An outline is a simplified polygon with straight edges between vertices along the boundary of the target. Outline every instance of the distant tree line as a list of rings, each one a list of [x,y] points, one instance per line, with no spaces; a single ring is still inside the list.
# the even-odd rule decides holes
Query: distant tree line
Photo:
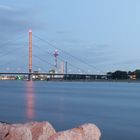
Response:
[[[107,79],[123,80],[124,78],[124,80],[128,79],[132,79],[132,78],[136,79],[140,79],[140,70],[136,70],[132,72],[131,71],[127,72],[128,71],[122,71],[118,70],[114,72],[108,72],[107,75]]]

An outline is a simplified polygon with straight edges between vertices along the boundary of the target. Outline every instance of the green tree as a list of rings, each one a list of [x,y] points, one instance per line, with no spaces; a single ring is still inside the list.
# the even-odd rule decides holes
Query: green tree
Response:
[[[124,79],[128,79],[128,75],[126,71],[118,71],[120,70],[114,72],[114,74],[113,72],[111,76],[112,78],[113,79],[118,79],[123,80]]]

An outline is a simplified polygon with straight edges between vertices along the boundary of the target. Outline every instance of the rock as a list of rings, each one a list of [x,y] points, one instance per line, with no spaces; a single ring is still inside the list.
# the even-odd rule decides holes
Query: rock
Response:
[[[7,129],[9,129],[9,125],[8,125],[4,123],[0,123],[0,140],[3,140],[6,135],[7,135],[9,130]]]
[[[10,125],[2,123],[0,123],[0,140],[99,140],[101,135],[100,130],[93,124],[85,124],[77,128],[75,128],[68,130],[56,133],[55,130],[49,122],[29,122],[31,123],[19,124],[14,124]]]
[[[51,136],[57,132],[55,130],[49,122],[39,122],[41,123],[37,122],[33,122],[25,124],[26,127],[27,125],[28,129],[29,127],[32,134],[32,139],[35,140],[46,140]]]
[[[59,132],[50,137],[48,140],[99,140],[101,135],[100,130],[93,124],[85,124],[81,126],[80,127],[65,131],[61,132]]]
[[[32,140],[32,135],[30,129],[24,126],[10,126],[8,133],[6,134],[3,140]]]
[[[0,124],[0,140],[46,140],[52,135],[55,133],[56,133],[54,128],[52,127],[50,123],[46,122],[30,122],[32,123],[20,124],[7,125],[5,124]]]

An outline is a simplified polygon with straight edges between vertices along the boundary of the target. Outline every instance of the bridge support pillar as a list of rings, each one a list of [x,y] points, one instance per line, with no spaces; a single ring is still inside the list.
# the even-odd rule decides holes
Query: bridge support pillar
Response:
[[[31,75],[32,71],[32,32],[33,31],[29,30],[29,71],[28,80],[31,81],[32,79],[32,73]]]
[[[28,75],[28,81],[32,81],[32,74],[30,72]]]

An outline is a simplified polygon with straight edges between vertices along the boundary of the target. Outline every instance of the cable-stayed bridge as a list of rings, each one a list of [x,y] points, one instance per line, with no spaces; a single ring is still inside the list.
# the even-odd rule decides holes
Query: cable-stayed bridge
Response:
[[[103,72],[99,70],[94,66],[89,64],[89,63],[82,59],[68,52],[63,49],[58,47],[50,42],[50,41],[43,39],[42,38],[38,36],[33,34],[31,30],[29,32],[28,39],[26,35],[18,37],[17,39],[8,41],[2,44],[0,44],[0,75],[25,75],[29,77],[27,78],[31,81],[34,76],[44,75],[45,76],[53,78],[59,78],[68,79],[66,78],[73,79],[98,79],[98,77],[104,77]],[[97,74],[97,72],[103,74]]]

